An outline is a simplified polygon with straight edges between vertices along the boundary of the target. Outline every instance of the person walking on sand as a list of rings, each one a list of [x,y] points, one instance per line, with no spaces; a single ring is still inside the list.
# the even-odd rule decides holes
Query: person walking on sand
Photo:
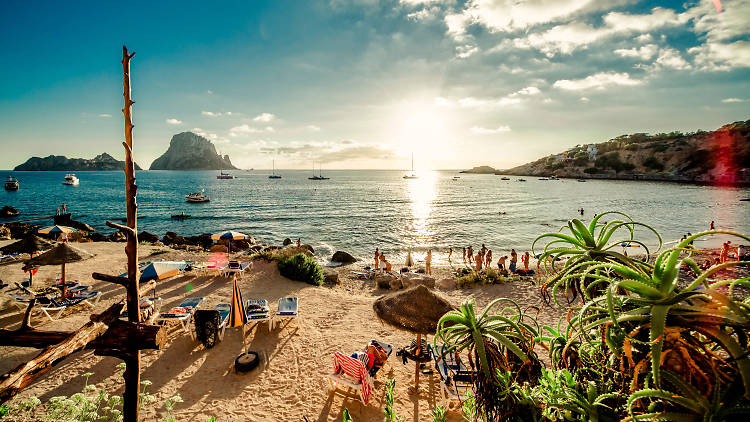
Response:
[[[513,249],[511,251],[511,256],[510,260],[509,269],[511,273],[515,273],[516,271],[517,264],[518,260],[517,252]]]
[[[379,266],[379,256],[380,256],[379,252],[379,248],[376,247],[375,256],[374,255],[375,263],[374,267],[376,270]]]
[[[524,270],[527,271],[529,270],[530,255],[528,251],[527,251],[522,255],[521,259],[524,266]]]
[[[431,249],[429,249],[425,258],[425,274],[427,275],[431,275],[431,269],[432,253]]]
[[[715,222],[712,220],[710,223],[709,230],[715,230]]]
[[[467,251],[467,255],[469,264],[473,263],[472,262],[473,256],[473,250],[472,246],[468,246]]]
[[[485,256],[485,267],[487,268],[491,268],[492,262],[492,251],[490,250],[488,250]]]

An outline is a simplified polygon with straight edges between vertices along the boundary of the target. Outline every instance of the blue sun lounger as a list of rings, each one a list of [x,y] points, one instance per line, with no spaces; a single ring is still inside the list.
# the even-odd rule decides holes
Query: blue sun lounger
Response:
[[[267,322],[271,324],[270,310],[269,310],[266,299],[251,299],[245,301],[245,312],[249,323],[253,322],[257,324],[261,322]]]
[[[184,331],[185,331],[190,335],[193,340],[195,340],[195,334],[189,327],[196,309],[200,307],[205,298],[201,297],[183,299],[181,303],[166,313],[159,316],[156,322],[164,324],[167,321],[179,321]]]
[[[475,376],[475,372],[469,370],[453,352],[448,352],[444,346],[438,346],[435,348],[430,344],[428,347],[435,363],[435,367],[441,379],[442,393],[443,398],[446,403],[454,399],[460,399],[468,391],[472,389],[472,381]]]
[[[298,317],[298,304],[299,300],[298,297],[287,297],[285,298],[280,298],[278,302],[278,308],[273,320],[271,329],[276,323],[276,319],[290,319]]]

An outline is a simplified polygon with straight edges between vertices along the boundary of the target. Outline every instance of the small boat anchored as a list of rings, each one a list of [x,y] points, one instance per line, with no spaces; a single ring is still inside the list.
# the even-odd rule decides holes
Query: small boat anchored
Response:
[[[505,177],[501,177],[501,180],[510,180],[510,178],[508,177],[503,176]]]
[[[276,175],[275,172],[275,160],[273,160],[272,163],[272,174],[267,177],[270,179],[280,179],[283,177],[280,175]]]
[[[7,180],[6,180],[4,188],[8,191],[14,191],[19,190],[19,184],[16,178],[12,176],[8,176]]]
[[[62,184],[71,186],[75,186],[79,185],[79,180],[75,175],[75,174],[70,173],[72,174],[66,174],[62,183]]]
[[[312,177],[308,177],[309,180],[329,180],[330,178],[322,176],[322,167],[319,168],[319,174],[317,175],[314,174],[314,162],[313,164],[313,175]]]
[[[184,211],[179,214],[172,214],[171,217],[173,219],[186,219],[191,217],[191,214],[186,214]]]
[[[412,152],[411,163],[411,173],[403,176],[403,179],[418,179],[418,177],[416,173],[414,171],[414,155]]]
[[[201,192],[196,192],[185,195],[186,201],[192,203],[197,203],[208,202],[211,200],[210,199],[207,195],[203,194],[204,190],[201,190]]]
[[[221,170],[219,175],[216,176],[217,179],[234,179],[237,177],[227,172],[225,172],[222,170]]]

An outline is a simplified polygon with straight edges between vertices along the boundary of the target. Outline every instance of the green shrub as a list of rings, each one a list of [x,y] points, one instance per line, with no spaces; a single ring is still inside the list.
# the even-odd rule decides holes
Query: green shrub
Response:
[[[281,275],[293,280],[302,281],[314,285],[319,286],[323,284],[324,278],[323,271],[315,259],[303,253],[298,253],[290,257],[284,257],[279,261],[278,266]]]
[[[657,159],[654,157],[648,157],[643,163],[643,165],[651,169],[658,170],[656,171],[661,171],[664,169],[664,165]]]

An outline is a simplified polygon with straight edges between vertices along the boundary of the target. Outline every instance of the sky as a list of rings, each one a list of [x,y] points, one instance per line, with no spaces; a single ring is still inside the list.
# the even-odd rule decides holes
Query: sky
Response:
[[[135,160],[144,168],[167,149],[172,135],[189,130],[209,139],[240,168],[271,168],[311,168],[314,162],[326,169],[407,169],[414,153],[416,169],[454,169],[485,165],[506,169],[582,143],[602,142],[625,133],[711,130],[727,123],[750,118],[750,0],[652,1],[624,0],[356,0],[184,1],[110,2],[0,1],[0,168],[10,169],[32,156],[62,155],[89,158],[104,152],[123,159],[121,45],[136,53],[131,65]]]

